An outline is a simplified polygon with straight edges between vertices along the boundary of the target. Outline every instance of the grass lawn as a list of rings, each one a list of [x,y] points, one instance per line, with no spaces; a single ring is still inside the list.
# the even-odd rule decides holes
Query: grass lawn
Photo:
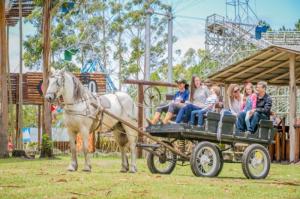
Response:
[[[277,198],[282,199],[286,198],[293,199],[300,198],[300,165],[286,165],[272,164],[269,176],[264,180],[251,180],[245,179],[241,168],[241,164],[225,164],[223,170],[218,178],[200,178],[193,175],[189,166],[182,167],[177,166],[171,175],[154,175],[149,172],[144,159],[138,160],[138,166],[139,172],[136,174],[125,174],[119,173],[120,165],[120,159],[113,157],[100,157],[92,159],[92,163],[93,169],[91,173],[85,173],[80,170],[76,172],[67,172],[66,169],[70,158],[65,156],[59,156],[53,160],[43,160],[37,159],[33,160],[13,159],[0,160],[0,199],[25,198],[51,198],[55,199],[66,198],[161,198],[165,199],[172,198],[235,198],[250,199],[263,198]],[[79,158],[79,169],[83,168],[83,158]]]

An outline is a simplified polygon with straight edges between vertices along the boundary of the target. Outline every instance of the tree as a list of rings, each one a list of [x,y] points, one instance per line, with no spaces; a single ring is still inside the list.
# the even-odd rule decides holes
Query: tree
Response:
[[[300,31],[300,19],[298,19],[298,20],[295,24],[295,31]]]

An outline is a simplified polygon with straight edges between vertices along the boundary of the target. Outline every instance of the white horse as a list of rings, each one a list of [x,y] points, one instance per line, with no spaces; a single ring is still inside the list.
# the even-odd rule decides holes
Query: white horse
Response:
[[[127,93],[117,92],[114,94],[108,94],[100,96],[96,96],[86,89],[76,77],[72,74],[63,70],[52,73],[49,79],[49,85],[45,96],[46,100],[52,103],[57,100],[62,96],[64,109],[64,123],[68,130],[70,146],[72,156],[72,160],[68,168],[69,171],[76,171],[78,167],[76,151],[76,135],[81,132],[83,143],[83,149],[85,160],[83,171],[91,171],[91,166],[90,159],[88,155],[88,139],[89,133],[101,130],[102,131],[112,131],[121,150],[122,162],[121,172],[129,172],[133,173],[137,172],[136,161],[136,151],[137,133],[136,131],[121,123],[116,119],[104,114],[100,111],[105,108],[103,104],[106,104],[106,110],[136,126],[136,108],[132,99]],[[129,145],[131,156],[131,164],[129,169],[128,159],[125,150],[127,145]]]

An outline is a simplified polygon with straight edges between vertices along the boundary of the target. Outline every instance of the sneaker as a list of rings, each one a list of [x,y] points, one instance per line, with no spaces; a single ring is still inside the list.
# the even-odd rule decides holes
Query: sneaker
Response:
[[[244,133],[245,137],[247,137],[253,133],[251,131],[247,131]]]

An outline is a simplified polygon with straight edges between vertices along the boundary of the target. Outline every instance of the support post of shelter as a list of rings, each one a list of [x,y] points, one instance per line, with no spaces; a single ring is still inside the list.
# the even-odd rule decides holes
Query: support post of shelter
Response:
[[[7,86],[7,73],[6,69],[7,65],[6,60],[7,62],[7,48],[6,43],[7,43],[6,39],[5,16],[5,1],[0,1],[0,158],[4,158],[9,156],[8,153],[7,147],[8,141],[7,137],[8,125],[8,100],[7,91],[8,93]]]
[[[289,74],[290,78],[289,89],[289,105],[290,103],[289,112],[289,123],[290,129],[289,127],[290,143],[290,162],[294,162],[295,161],[295,157],[296,151],[295,152],[296,145],[295,128],[293,128],[295,123],[296,115],[296,102],[297,90],[296,83],[295,78],[296,80],[295,67],[295,54],[291,54],[293,53],[289,54]]]
[[[138,84],[138,128],[141,129],[143,128],[143,124],[144,120],[143,121],[144,115],[144,111],[142,106],[140,105],[142,105],[144,100],[144,96],[143,91],[144,93],[143,86],[142,84]],[[142,150],[143,149],[139,148],[137,150],[137,156],[138,158],[142,158]],[[138,133],[138,142],[141,143],[143,142],[143,138],[142,134]]]

